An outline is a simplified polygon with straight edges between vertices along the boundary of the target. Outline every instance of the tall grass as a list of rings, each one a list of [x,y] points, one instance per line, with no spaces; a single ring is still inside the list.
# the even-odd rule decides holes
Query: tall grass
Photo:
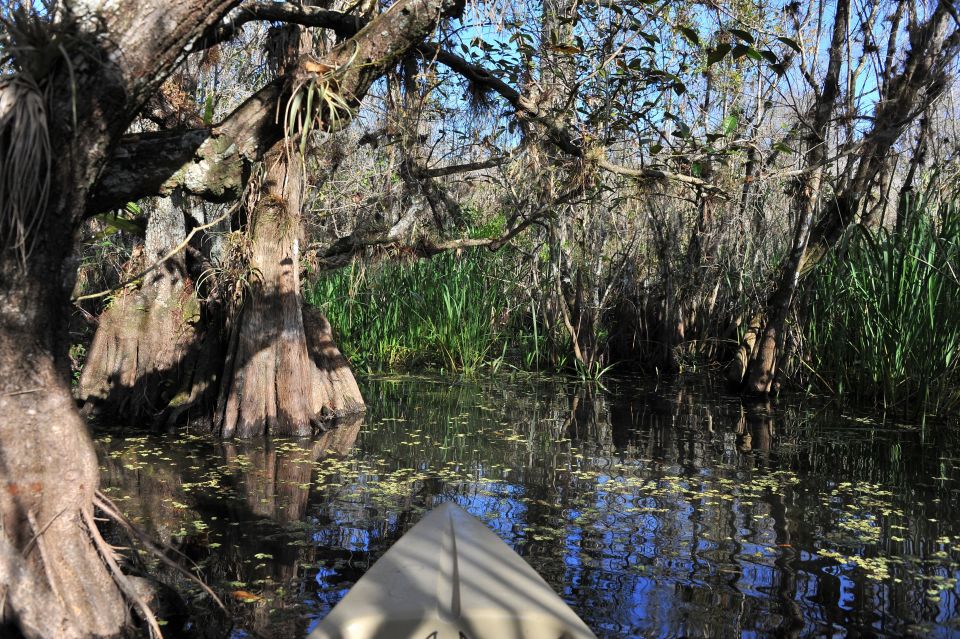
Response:
[[[485,366],[499,366],[517,334],[506,329],[516,308],[513,302],[516,281],[504,260],[468,251],[461,254],[446,253],[427,260],[366,266],[356,262],[349,267],[319,276],[306,290],[306,301],[322,309],[335,328],[341,349],[353,363],[369,370],[428,365],[470,374]]]
[[[808,361],[815,378],[835,392],[878,403],[910,413],[940,414],[958,404],[960,329],[960,209],[954,204],[936,210],[920,205],[910,210],[900,233],[854,227],[836,251],[822,261],[812,275],[805,340]]]

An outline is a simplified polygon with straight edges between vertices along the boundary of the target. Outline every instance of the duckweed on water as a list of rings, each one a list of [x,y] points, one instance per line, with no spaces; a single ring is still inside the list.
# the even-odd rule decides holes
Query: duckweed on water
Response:
[[[911,430],[892,430],[868,440],[847,429],[826,433],[802,411],[753,416],[740,407],[677,390],[673,400],[622,389],[609,396],[561,385],[480,382],[433,384],[412,380],[367,383],[366,396],[374,399],[365,422],[342,426],[313,441],[218,442],[196,435],[99,438],[104,487],[132,519],[197,562],[199,573],[224,594],[234,622],[264,635],[301,637],[312,619],[322,616],[390,545],[436,502],[453,499],[464,505],[523,555],[603,637],[685,632],[688,636],[715,636],[750,629],[764,636],[798,624],[813,634],[838,626],[894,635],[918,631],[947,636],[957,628],[960,524],[943,515],[957,506],[958,478],[952,462],[921,454],[930,446],[960,451],[955,442],[921,442]],[[892,463],[884,437],[895,438],[903,463]],[[183,587],[202,606],[200,594]]]

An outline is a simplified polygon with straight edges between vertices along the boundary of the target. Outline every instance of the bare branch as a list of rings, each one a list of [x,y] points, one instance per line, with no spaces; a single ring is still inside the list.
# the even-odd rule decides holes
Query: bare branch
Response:
[[[415,173],[415,177],[437,178],[457,174],[477,171],[502,165],[511,159],[509,155],[491,158],[481,161],[468,163],[430,168],[418,168]]]
[[[488,70],[440,48],[437,44],[429,43],[418,47],[419,52],[429,59],[433,59],[470,80],[494,91],[514,107],[518,116],[543,127],[549,139],[557,148],[573,157],[582,159],[612,173],[640,179],[672,181],[723,195],[719,188],[698,178],[674,173],[661,168],[641,167],[636,168],[621,166],[604,159],[605,149],[588,147],[568,127],[551,116],[537,104],[500,79]]]
[[[328,28],[334,30],[341,39],[351,37],[363,28],[367,21],[360,17],[310,6],[298,6],[290,3],[258,2],[239,8],[232,17],[206,31],[198,40],[193,50],[208,48],[230,40],[238,36],[243,26],[249,22],[260,21],[284,22],[309,27]]]
[[[399,241],[401,233],[397,232],[398,227],[408,228],[409,213],[390,229],[382,233],[371,236],[358,237],[354,234],[341,238],[328,249],[321,259],[325,267],[331,269],[343,266],[363,249],[378,246],[409,250],[418,257],[428,258],[446,251],[469,248],[485,247],[494,252],[499,250],[508,244],[517,236],[535,223],[552,215],[560,205],[571,202],[576,196],[582,193],[581,188],[573,188],[560,195],[530,215],[522,219],[520,223],[495,238],[462,238],[439,241],[424,238],[412,244],[404,244]]]

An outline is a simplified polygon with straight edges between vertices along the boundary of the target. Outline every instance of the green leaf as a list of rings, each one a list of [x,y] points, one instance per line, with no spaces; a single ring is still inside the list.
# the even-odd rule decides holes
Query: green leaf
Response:
[[[722,124],[722,131],[724,136],[730,135],[731,133],[735,131],[738,125],[738,117],[734,115],[729,115],[723,119]]]
[[[115,217],[110,219],[108,223],[109,226],[117,231],[121,231],[137,237],[145,237],[146,224],[142,222],[127,220]]]
[[[784,143],[782,142],[776,142],[772,148],[777,151],[787,153],[796,153],[796,151]]]
[[[114,213],[104,213],[94,216],[98,219],[105,223],[107,227],[104,231],[96,236],[96,239],[100,239],[121,231],[137,237],[144,237],[146,229],[146,220],[141,218],[132,220],[119,217]]]
[[[681,26],[677,28],[685,38],[689,40],[693,44],[699,46],[700,42],[699,36],[696,30],[690,27],[685,26]]]
[[[745,56],[756,61],[761,61],[763,58],[759,51],[750,46],[741,44],[734,47],[731,54],[734,59],[738,59]]]
[[[759,51],[760,55],[765,59],[772,64],[778,64],[779,60],[778,56],[772,51],[768,49],[764,49]]]
[[[731,28],[727,30],[739,39],[750,44],[754,44],[755,40],[752,34],[742,29]]]
[[[794,40],[790,38],[784,37],[777,37],[778,40],[786,45],[791,48],[798,53],[802,52],[800,45]]]
[[[731,51],[732,47],[729,43],[720,43],[714,48],[708,51],[707,60],[707,65],[710,66],[719,62]]]
[[[649,44],[652,46],[660,43],[660,38],[655,34],[643,31],[639,31],[640,36]]]

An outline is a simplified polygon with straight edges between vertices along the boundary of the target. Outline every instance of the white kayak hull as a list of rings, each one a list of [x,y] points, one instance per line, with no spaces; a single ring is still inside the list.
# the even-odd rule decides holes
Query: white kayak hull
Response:
[[[431,511],[378,560],[310,634],[309,639],[594,639],[594,633],[528,564],[481,522],[455,504],[448,502]]]

